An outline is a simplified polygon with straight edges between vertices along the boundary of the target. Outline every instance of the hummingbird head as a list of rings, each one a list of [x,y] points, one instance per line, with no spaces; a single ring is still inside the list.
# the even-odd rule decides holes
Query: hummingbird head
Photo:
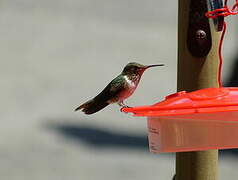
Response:
[[[123,74],[128,75],[133,75],[131,74],[138,75],[142,75],[145,70],[151,67],[162,66],[164,66],[164,64],[148,65],[144,65],[134,62],[130,62],[132,63],[128,63],[124,68],[122,72]]]

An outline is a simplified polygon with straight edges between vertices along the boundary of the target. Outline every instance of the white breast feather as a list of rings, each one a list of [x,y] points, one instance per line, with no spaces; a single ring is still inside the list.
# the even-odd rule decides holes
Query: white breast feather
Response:
[[[133,87],[134,86],[136,86],[135,83],[126,76],[124,76],[125,79],[129,85]]]
[[[120,95],[120,97],[122,100],[127,98],[132,95],[136,88],[136,84],[126,76],[124,76],[124,77],[127,82],[129,86],[128,85],[128,90],[127,91],[123,91]]]
[[[135,90],[137,86],[136,83],[131,80],[126,76],[123,76],[123,77],[126,81],[128,84],[127,88],[128,88],[127,90],[123,91],[115,98],[109,101],[109,103],[114,103],[118,101],[123,100],[127,98],[132,95]]]

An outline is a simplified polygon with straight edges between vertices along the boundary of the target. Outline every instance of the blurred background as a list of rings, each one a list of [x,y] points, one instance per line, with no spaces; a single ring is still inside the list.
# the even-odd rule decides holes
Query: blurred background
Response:
[[[120,113],[118,105],[113,105],[94,115],[87,116],[79,112],[72,112],[76,107],[98,93],[116,76],[120,73],[125,64],[132,61],[139,62],[143,64],[164,63],[166,67],[153,68],[145,73],[136,92],[126,103],[130,106],[152,104],[163,99],[166,95],[176,92],[177,36],[177,2],[152,0],[124,0],[120,1],[112,0],[43,0],[39,1],[25,0],[1,0],[0,5],[0,75],[1,89],[0,100],[1,107],[0,146],[0,178],[6,180],[66,180],[95,180],[109,180],[154,179],[167,180],[172,179],[175,169],[174,153],[158,154],[149,153],[147,138],[147,123],[145,118],[135,118],[128,114]],[[237,82],[235,66],[237,54],[236,38],[238,34],[236,18],[228,18],[228,30],[224,47],[224,56],[223,79],[227,85]],[[222,151],[220,159],[220,179],[234,179],[238,176],[237,169],[238,152],[234,150]]]

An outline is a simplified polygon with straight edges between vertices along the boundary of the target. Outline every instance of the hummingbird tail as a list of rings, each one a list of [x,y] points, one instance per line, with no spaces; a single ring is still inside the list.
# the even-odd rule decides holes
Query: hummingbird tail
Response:
[[[97,112],[102,109],[108,105],[110,104],[106,102],[98,102],[93,99],[92,99],[81,105],[77,108],[76,107],[75,111],[82,110],[82,112],[84,112],[86,114],[92,114]]]

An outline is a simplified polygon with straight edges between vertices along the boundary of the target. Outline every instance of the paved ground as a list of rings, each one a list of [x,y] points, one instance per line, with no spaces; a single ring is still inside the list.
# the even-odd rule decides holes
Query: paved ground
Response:
[[[2,0],[0,10],[0,59],[1,104],[0,149],[0,178],[6,180],[36,180],[40,179],[49,180],[79,180],[107,180],[156,179],[167,180],[172,178],[174,171],[174,155],[166,154],[155,155],[148,152],[146,133],[146,120],[142,118],[136,118],[120,113],[117,106],[112,106],[93,116],[86,116],[80,113],[74,113],[72,109],[97,93],[114,77],[119,73],[124,65],[130,61],[137,61],[145,64],[150,63],[165,63],[166,67],[151,70],[145,73],[138,89],[132,98],[126,102],[130,105],[136,105],[151,104],[160,100],[166,95],[176,91],[176,46],[177,4],[172,4],[168,1],[139,1],[135,0],[127,1],[105,0],[98,1],[88,0],[50,0],[32,1],[28,0],[14,1]],[[225,154],[221,160],[221,179],[235,179],[237,175],[237,155]],[[224,54],[227,58],[224,69],[224,77],[227,77],[229,68],[236,42],[232,38],[227,44]],[[234,37],[237,31],[232,29],[227,37]]]

